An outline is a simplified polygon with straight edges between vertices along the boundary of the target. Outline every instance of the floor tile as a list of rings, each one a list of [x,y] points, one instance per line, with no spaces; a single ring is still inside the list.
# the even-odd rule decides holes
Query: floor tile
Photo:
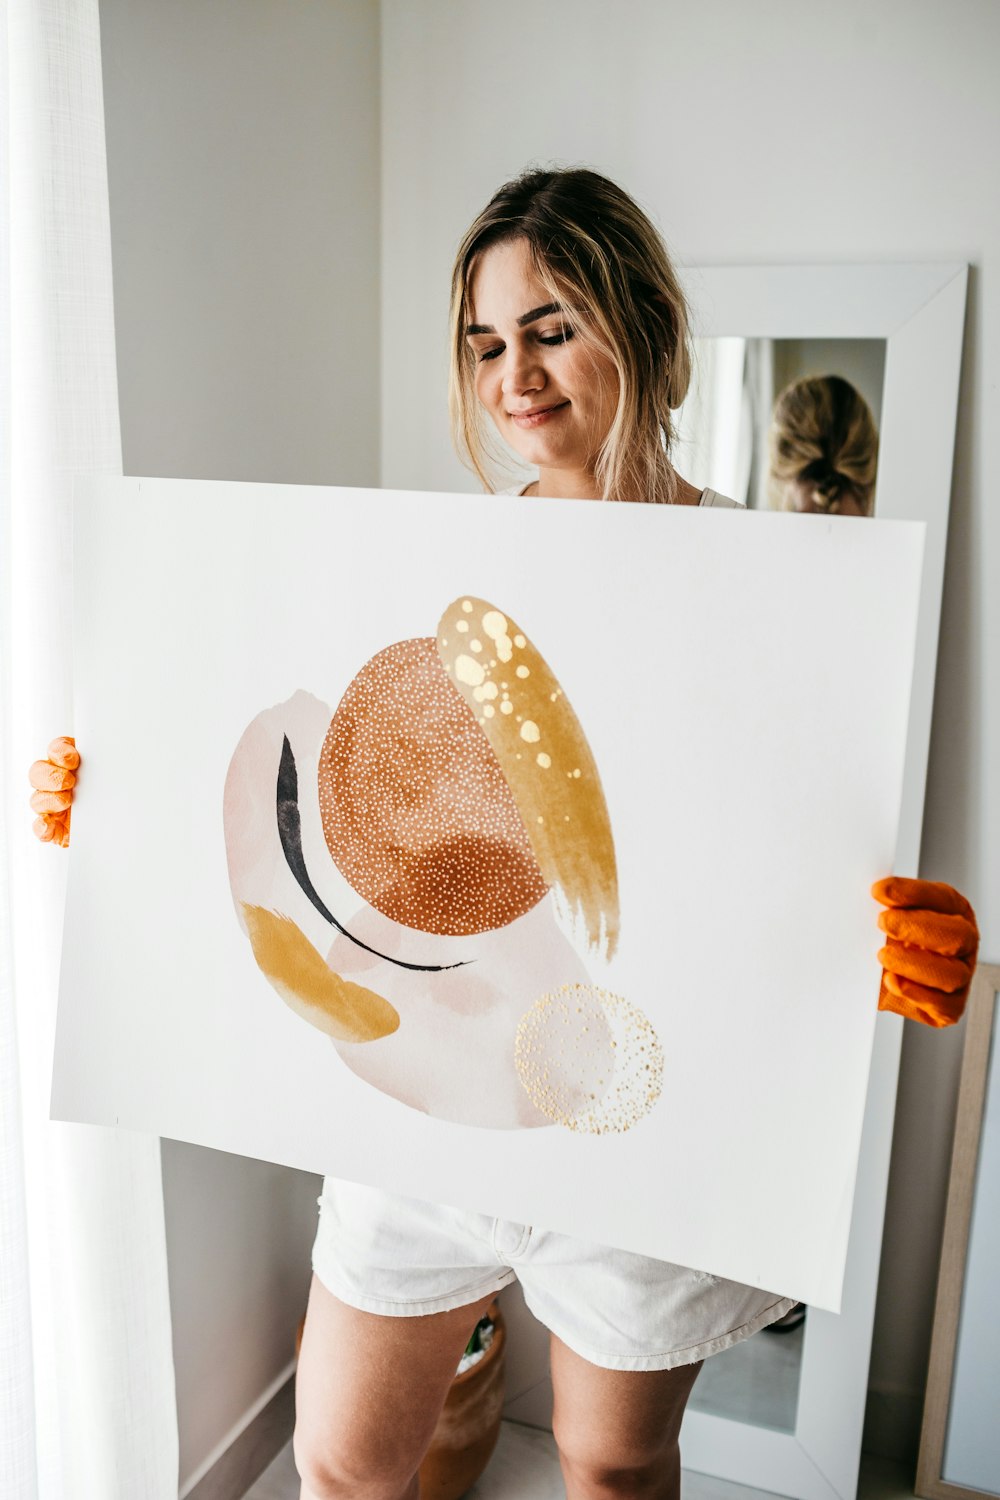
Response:
[[[502,1425],[496,1450],[483,1476],[469,1492],[466,1500],[565,1500],[565,1492],[558,1458],[551,1432],[506,1421]]]

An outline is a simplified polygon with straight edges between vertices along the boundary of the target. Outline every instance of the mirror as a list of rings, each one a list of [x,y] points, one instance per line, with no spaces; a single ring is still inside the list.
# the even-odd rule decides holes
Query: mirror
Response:
[[[839,340],[719,337],[696,339],[692,387],[677,415],[675,466],[697,488],[709,486],[753,509],[820,510],[835,514],[874,514],[874,491],[885,366],[885,340],[868,339]]]
[[[695,406],[683,413],[678,464],[691,482],[725,490],[754,507],[770,504],[766,437],[779,391],[809,375],[840,375],[862,394],[880,434],[874,512],[880,519],[917,519],[926,522],[925,564],[896,870],[905,875],[917,870],[933,689],[966,289],[965,266],[717,267],[686,273],[699,333]],[[814,1500],[856,1495],[901,1032],[890,1016],[878,1021],[863,1135],[842,1312],[839,1316],[812,1309],[794,1331],[759,1335],[707,1361],[693,1393],[682,1434],[685,1466],[763,1490]],[[912,441],[914,411],[933,411],[944,425],[924,424],[919,445]],[[795,1191],[778,1173],[769,1182],[768,1191]]]

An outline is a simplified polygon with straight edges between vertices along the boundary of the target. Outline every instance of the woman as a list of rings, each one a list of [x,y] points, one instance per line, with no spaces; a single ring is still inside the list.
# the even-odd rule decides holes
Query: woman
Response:
[[[417,1471],[468,1336],[498,1288],[520,1276],[528,1303],[552,1331],[553,1422],[569,1497],[679,1495],[678,1435],[685,1404],[703,1359],[789,1312],[792,1300],[681,1267],[540,1230],[328,1179],[324,1186],[311,1292],[298,1370],[295,1452],[305,1500],[346,1496],[417,1500]],[[512,487],[526,495],[729,506],[735,503],[686,483],[670,464],[671,412],[683,400],[689,373],[687,310],[658,232],[627,194],[594,172],[531,172],[502,187],[465,235],[453,273],[451,408],[456,444],[487,489],[499,489],[518,460],[537,469],[537,478]],[[896,880],[881,883],[880,897],[894,908],[879,921],[893,940],[882,953],[889,966],[880,1003],[910,1014],[957,1019],[971,975],[977,935],[969,906],[949,888]],[[33,767],[40,836],[65,842],[73,773],[71,743],[64,740],[53,759]],[[946,916],[910,910],[928,893]],[[926,934],[945,955],[916,953]]]
[[[855,386],[838,375],[804,377],[783,389],[776,401],[769,433],[769,480],[772,504],[781,509],[859,517],[872,515],[878,452],[878,434],[870,407]]]

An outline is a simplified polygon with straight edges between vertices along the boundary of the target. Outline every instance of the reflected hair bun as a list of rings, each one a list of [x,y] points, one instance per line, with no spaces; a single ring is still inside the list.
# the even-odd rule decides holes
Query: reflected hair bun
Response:
[[[859,391],[848,381],[835,374],[803,378],[785,387],[776,400],[769,436],[769,454],[772,501],[777,508],[794,509],[791,494],[792,485],[807,485],[812,502],[821,510],[830,510],[849,495],[865,515],[871,513],[878,456],[878,435],[871,409]]]

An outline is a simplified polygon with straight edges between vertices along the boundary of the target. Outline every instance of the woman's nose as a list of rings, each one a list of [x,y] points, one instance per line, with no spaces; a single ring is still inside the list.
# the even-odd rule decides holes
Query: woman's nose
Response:
[[[515,347],[508,350],[502,381],[502,388],[505,395],[519,395],[529,390],[538,390],[545,382],[544,372],[538,360],[530,350],[520,350]]]

